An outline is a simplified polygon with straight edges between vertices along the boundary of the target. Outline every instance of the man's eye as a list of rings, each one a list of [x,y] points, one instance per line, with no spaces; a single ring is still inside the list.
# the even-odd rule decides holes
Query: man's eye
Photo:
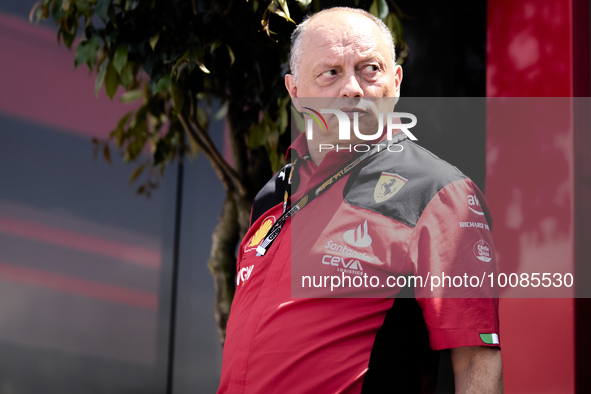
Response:
[[[323,76],[324,76],[328,77],[333,76],[337,74],[336,70],[332,69],[332,70],[327,71],[321,74]]]
[[[366,65],[366,70],[371,72],[375,72],[379,71],[379,66],[375,64],[371,64],[367,66]]]

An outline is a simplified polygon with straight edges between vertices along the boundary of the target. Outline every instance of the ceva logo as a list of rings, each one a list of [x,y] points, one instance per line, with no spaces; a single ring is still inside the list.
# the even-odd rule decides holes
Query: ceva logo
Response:
[[[386,118],[387,134],[387,139],[391,140],[393,136],[393,130],[400,130],[406,134],[410,140],[416,141],[417,139],[408,129],[417,125],[417,118],[413,114],[393,112],[389,113],[379,113],[378,118],[379,125],[377,131],[373,134],[362,134],[359,130],[359,112],[353,112],[353,129],[355,136],[361,140],[370,141],[375,140],[381,136],[384,128],[384,118]],[[336,115],[339,123],[339,140],[348,141],[351,139],[350,129],[351,129],[350,119],[344,111],[333,109],[321,109],[320,112],[308,107],[302,107],[312,112],[303,112],[308,115],[313,119],[307,119],[306,126],[306,135],[308,140],[313,140],[313,120],[321,127],[319,128],[328,130],[327,122],[321,114],[331,114]],[[406,118],[411,119],[410,123],[395,123],[394,119],[399,119]]]
[[[341,265],[345,268],[348,269],[360,271],[364,271],[359,260],[352,258],[347,262],[344,257],[331,255],[324,255],[321,262],[325,265],[330,265],[338,267]]]

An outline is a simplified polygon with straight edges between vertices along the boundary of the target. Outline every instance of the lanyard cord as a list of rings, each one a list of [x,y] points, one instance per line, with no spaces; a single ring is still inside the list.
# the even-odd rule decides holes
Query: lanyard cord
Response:
[[[359,164],[378,153],[389,148],[392,144],[400,142],[407,137],[401,132],[402,136],[389,142],[385,149],[380,149],[381,144],[376,144],[373,148],[346,165],[327,179],[311,189],[292,206],[288,210],[287,208],[291,192],[291,177],[294,171],[297,171],[297,164],[300,157],[296,158],[292,166],[284,194],[283,213],[277,220],[271,228],[260,245],[256,248],[257,256],[261,256],[265,254],[273,242],[277,237],[286,221],[300,210],[315,198],[322,194]]]

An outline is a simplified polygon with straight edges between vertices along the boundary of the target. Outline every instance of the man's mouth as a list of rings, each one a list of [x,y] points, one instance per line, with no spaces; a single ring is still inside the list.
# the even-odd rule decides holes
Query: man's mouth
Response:
[[[339,110],[346,114],[349,119],[353,119],[354,118],[354,114],[357,113],[359,117],[363,116],[364,115],[368,112],[359,108],[344,107]]]

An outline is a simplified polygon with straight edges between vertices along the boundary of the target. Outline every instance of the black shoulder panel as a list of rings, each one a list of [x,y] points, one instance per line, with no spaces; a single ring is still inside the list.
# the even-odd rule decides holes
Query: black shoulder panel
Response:
[[[423,211],[434,196],[446,185],[457,180],[467,178],[457,168],[444,161],[425,149],[408,140],[404,140],[398,144],[403,146],[403,151],[399,152],[382,151],[360,170],[349,178],[344,190],[344,199],[349,204],[372,210],[408,225],[414,227]]]
[[[250,226],[254,222],[267,211],[283,201],[283,199],[292,165],[291,163],[284,167],[268,181],[266,185],[259,191],[254,200],[252,209]],[[297,185],[292,185],[294,191],[297,187]]]

